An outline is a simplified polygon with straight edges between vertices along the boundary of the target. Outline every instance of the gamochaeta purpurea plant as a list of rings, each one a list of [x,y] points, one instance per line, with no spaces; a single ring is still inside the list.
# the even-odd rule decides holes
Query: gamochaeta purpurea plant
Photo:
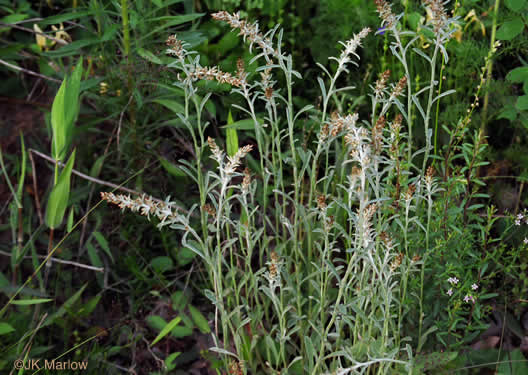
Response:
[[[453,90],[439,92],[437,60],[449,61],[445,47],[454,30],[452,20],[439,0],[423,1],[430,14],[426,27],[431,31],[432,54],[413,46],[419,36],[401,29],[399,19],[385,0],[376,0],[378,12],[382,20],[381,31],[392,33],[391,51],[403,66],[404,76],[392,78],[390,71],[382,72],[372,88],[370,119],[361,119],[358,113],[331,113],[335,98],[350,87],[339,87],[340,77],[360,60],[359,49],[372,30],[365,28],[345,43],[333,69],[318,64],[329,84],[321,76],[317,81],[322,97],[321,110],[309,105],[297,110],[293,100],[295,79],[302,79],[301,73],[294,71],[292,57],[282,50],[282,32],[278,26],[264,34],[257,23],[251,23],[234,14],[218,12],[212,18],[226,22],[241,35],[257,55],[249,62],[261,64],[254,75],[247,74],[242,60],[237,65],[235,74],[200,65],[200,57],[175,35],[167,38],[168,53],[176,59],[168,66],[179,71],[176,85],[184,90],[184,111],[178,118],[187,127],[194,146],[196,161],[181,160],[182,168],[199,186],[200,202],[185,215],[168,199],[159,203],[145,196],[134,199],[127,196],[102,193],[105,200],[159,219],[159,227],[168,226],[180,232],[182,244],[200,256],[206,266],[209,288],[204,292],[214,307],[213,339],[226,367],[245,374],[268,373],[278,374],[367,373],[385,374],[411,373],[413,365],[413,347],[421,348],[433,330],[423,330],[423,293],[426,265],[429,254],[436,249],[430,230],[442,217],[434,214],[442,208],[435,200],[458,175],[446,172],[447,180],[439,180],[431,163],[432,105]],[[214,139],[205,136],[208,123],[202,119],[203,109],[211,94],[202,92],[195,83],[200,80],[211,80],[232,85],[232,93],[242,96],[247,106],[232,106],[251,119],[257,148],[247,145],[227,155]],[[406,60],[412,52],[429,63],[429,85],[414,93],[412,72]],[[296,130],[307,116],[321,124],[311,147],[303,147]],[[454,126],[452,147],[446,153],[455,152],[467,128],[470,114]],[[418,335],[406,331],[406,318],[414,305],[419,310]],[[424,126],[426,145],[416,151],[412,131],[417,122]],[[207,153],[213,160],[217,170],[203,173]],[[250,153],[257,161],[252,170],[241,166]],[[411,276],[420,280],[416,289],[408,290]],[[279,73],[286,84],[284,88],[278,88]],[[449,189],[452,198],[462,193]]]

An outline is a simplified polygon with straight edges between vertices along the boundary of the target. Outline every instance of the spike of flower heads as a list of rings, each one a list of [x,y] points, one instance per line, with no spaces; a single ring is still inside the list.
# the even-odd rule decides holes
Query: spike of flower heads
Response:
[[[276,287],[280,287],[281,283],[281,277],[280,273],[282,262],[278,254],[273,250],[270,255],[270,261],[267,262],[268,267],[268,271],[265,276],[269,283],[270,290],[273,291]]]
[[[176,34],[169,36],[165,44],[169,47],[166,51],[167,54],[174,56],[180,59],[181,61],[187,54],[187,52],[184,47],[184,43],[180,40],[178,39]]]
[[[430,21],[433,26],[434,33],[438,33],[447,23],[448,16],[445,11],[443,3],[441,0],[423,0],[424,5],[428,7],[431,17]]]
[[[382,148],[383,134],[383,130],[385,127],[386,122],[384,116],[380,116],[382,117],[379,117],[375,125],[372,129],[372,143],[374,150],[375,153],[378,154],[380,153]]]
[[[403,76],[394,87],[390,97],[391,102],[393,100],[399,96],[401,96],[404,92],[407,83],[407,79],[406,76]]]
[[[359,59],[360,58],[356,51],[358,47],[361,47],[361,41],[367,36],[370,31],[370,28],[364,28],[359,33],[354,35],[351,39],[346,42],[338,42],[344,46],[339,58],[330,57],[330,59],[337,60],[338,64],[336,75],[337,76],[343,71],[347,72],[346,66],[349,62],[357,66],[357,63],[351,60],[352,55]]]
[[[240,29],[239,35],[243,35],[244,40],[250,40],[250,51],[253,44],[257,44],[264,54],[267,61],[271,61],[269,55],[276,56],[279,54],[275,50],[272,45],[271,39],[263,35],[259,30],[258,21],[252,24],[247,21],[240,18],[240,14],[239,12],[232,14],[225,11],[220,11],[212,15],[213,19],[227,22],[233,29]]]
[[[244,171],[244,175],[243,180],[241,185],[241,189],[244,194],[246,194],[250,191],[249,190],[251,183],[251,176],[250,172],[248,168],[245,168]]]
[[[128,208],[133,212],[138,212],[149,219],[151,215],[156,216],[160,221],[157,227],[162,227],[170,224],[186,222],[185,218],[181,215],[177,213],[178,208],[177,208],[176,203],[170,201],[168,197],[166,201],[159,201],[150,196],[142,195],[135,199],[133,199],[129,196],[120,194],[116,195],[110,192],[101,192],[101,199],[117,205],[122,209]]]
[[[396,16],[392,13],[391,6],[387,1],[383,0],[375,0],[375,1],[377,8],[378,13],[382,21],[383,26],[386,28],[390,29],[396,25],[396,20],[397,22]]]
[[[384,94],[384,91],[386,87],[387,82],[390,76],[390,70],[386,70],[381,74],[379,79],[376,82],[376,84],[374,90],[375,95],[376,99],[378,99],[383,98]]]
[[[247,83],[245,79],[245,73],[234,76],[229,73],[221,71],[218,67],[214,66],[212,67],[198,67],[193,71],[188,74],[187,80],[195,81],[203,79],[210,80],[215,80],[221,83],[226,83],[236,87],[244,87]]]

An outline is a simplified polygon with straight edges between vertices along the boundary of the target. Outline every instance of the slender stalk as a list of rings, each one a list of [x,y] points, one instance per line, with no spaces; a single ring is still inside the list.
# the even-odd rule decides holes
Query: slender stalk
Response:
[[[489,87],[492,77],[493,64],[493,60],[489,58],[486,70],[486,85],[488,88],[485,94],[481,117],[482,117],[481,126],[481,136],[483,140],[486,135],[486,126],[488,117],[489,95]],[[497,22],[500,2],[500,0],[495,0],[490,40],[490,50],[493,50],[495,47],[497,26]]]

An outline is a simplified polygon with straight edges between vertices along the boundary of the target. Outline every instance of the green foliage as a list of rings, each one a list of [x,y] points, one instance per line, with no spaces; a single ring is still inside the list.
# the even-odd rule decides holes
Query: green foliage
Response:
[[[52,190],[48,199],[46,211],[46,225],[50,228],[54,229],[61,225],[67,208],[70,195],[70,191],[71,175],[75,158],[75,149],[72,153]]]

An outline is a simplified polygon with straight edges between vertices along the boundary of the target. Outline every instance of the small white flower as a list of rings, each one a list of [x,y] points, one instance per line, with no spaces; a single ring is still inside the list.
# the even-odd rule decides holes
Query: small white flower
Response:
[[[452,296],[453,292],[452,288],[450,288],[447,292],[448,295],[451,296]]]
[[[459,279],[455,277],[451,277],[447,280],[450,284],[455,285],[457,285],[459,281]]]
[[[521,224],[520,220],[518,218],[516,221],[515,219],[515,224],[516,226],[520,226]]]
[[[528,238],[524,238],[523,242],[525,243],[523,244],[528,244]]]
[[[477,290],[478,289],[478,285],[474,283],[474,284],[471,285],[472,290]]]
[[[464,302],[469,303],[469,301],[473,300],[471,299],[473,298],[469,295],[466,295],[464,298]]]
[[[525,217],[521,214],[518,214],[517,217],[518,220],[521,220]]]

